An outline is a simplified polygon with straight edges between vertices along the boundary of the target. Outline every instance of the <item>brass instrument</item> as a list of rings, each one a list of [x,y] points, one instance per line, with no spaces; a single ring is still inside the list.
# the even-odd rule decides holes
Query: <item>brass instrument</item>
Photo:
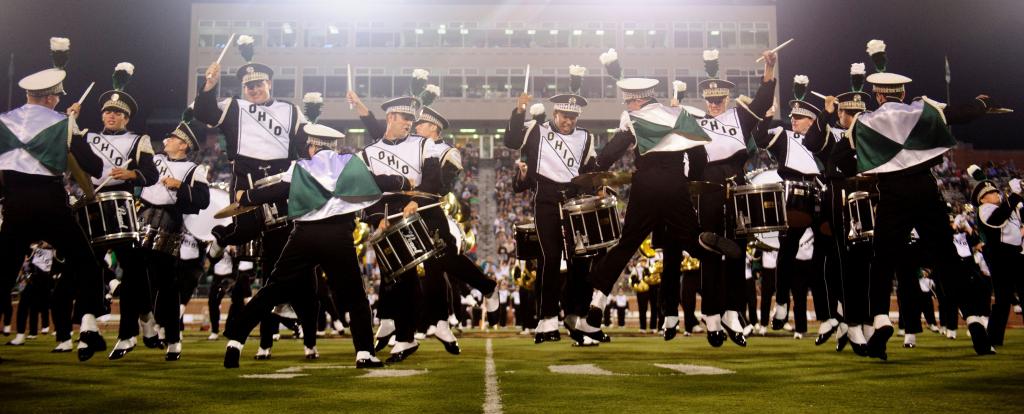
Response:
[[[685,272],[690,271],[699,270],[701,265],[700,260],[695,258],[691,256],[686,256],[683,260],[681,266],[681,271]]]
[[[640,247],[640,252],[643,256],[647,258],[652,258],[656,256],[656,252],[652,245],[652,236],[649,235],[642,243]]]

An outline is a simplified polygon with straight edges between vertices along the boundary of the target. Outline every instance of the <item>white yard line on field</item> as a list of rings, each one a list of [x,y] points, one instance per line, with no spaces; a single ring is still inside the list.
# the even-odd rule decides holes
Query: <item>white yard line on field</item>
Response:
[[[486,342],[485,377],[485,401],[483,405],[483,412],[486,414],[499,414],[503,412],[497,377],[495,363],[493,357],[492,339],[488,338]]]

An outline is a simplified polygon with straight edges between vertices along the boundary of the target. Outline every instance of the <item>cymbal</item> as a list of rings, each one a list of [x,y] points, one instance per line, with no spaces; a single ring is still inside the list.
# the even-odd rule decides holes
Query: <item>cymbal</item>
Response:
[[[593,172],[579,175],[571,180],[572,184],[582,187],[617,186],[629,184],[633,175],[630,172],[622,171],[616,172]]]
[[[989,108],[986,112],[986,113],[991,114],[1005,114],[1014,112],[1014,110],[1009,108],[1004,108],[999,107],[995,108]]]
[[[240,206],[239,203],[235,202],[220,210],[214,214],[214,218],[219,219],[229,218],[236,216],[255,210],[258,206]]]
[[[698,194],[706,194],[715,192],[719,192],[723,190],[724,186],[720,184],[704,181],[690,181],[689,184],[689,192],[691,195]]]

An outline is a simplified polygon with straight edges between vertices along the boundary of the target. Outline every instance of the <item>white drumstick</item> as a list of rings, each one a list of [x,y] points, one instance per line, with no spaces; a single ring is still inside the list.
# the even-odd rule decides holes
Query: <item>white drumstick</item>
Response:
[[[347,88],[349,92],[353,92],[353,86],[352,71],[351,64],[347,64]],[[350,101],[349,106],[350,110],[354,110],[354,104]]]
[[[94,194],[98,194],[101,189],[106,185],[113,179],[113,177],[108,175],[108,177],[104,179],[104,180],[98,187],[94,189]],[[127,163],[123,167],[126,168],[132,163],[133,159],[129,159]]]
[[[85,99],[89,94],[95,83],[96,82],[91,82],[83,94],[80,98],[77,103],[80,105],[84,102]]]
[[[530,70],[530,66],[531,65],[527,64],[525,72],[523,93],[529,94],[529,88]]]
[[[822,94],[815,91],[811,91],[811,95],[812,94],[824,100],[826,99],[826,96]]]
[[[230,47],[234,39],[236,34],[232,33],[227,43],[226,43],[219,56],[215,63],[220,64],[226,52]],[[212,74],[208,74],[206,78],[212,78]]]
[[[417,209],[417,212],[422,210],[436,207],[442,204],[439,202],[435,203],[424,206]],[[402,216],[405,213],[403,212],[399,213],[398,213],[388,216],[387,217],[388,220]]]
[[[771,53],[776,53],[794,40],[792,37],[791,39],[790,39],[771,50]],[[764,56],[760,56],[755,62],[760,62],[764,60]]]

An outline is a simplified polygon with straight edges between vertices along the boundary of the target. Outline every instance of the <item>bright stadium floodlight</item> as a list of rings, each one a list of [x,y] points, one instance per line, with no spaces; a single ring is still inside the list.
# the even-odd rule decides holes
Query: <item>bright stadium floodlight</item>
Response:
[[[288,23],[284,23],[282,26],[282,32],[285,34],[293,34],[293,30],[290,24]]]
[[[557,35],[559,32],[559,30],[555,29],[553,29],[549,31],[549,34],[553,35]]]
[[[634,30],[626,30],[624,34],[627,36],[631,36],[635,34]]]
[[[424,30],[420,28],[416,28],[418,29],[415,29],[415,34],[420,35],[424,34]]]
[[[655,30],[650,30],[649,32],[648,30],[648,35],[656,35],[657,31]]]
[[[496,132],[501,133],[505,133],[506,131],[506,129],[502,128],[500,128],[496,130]]]
[[[472,128],[466,128],[462,129],[459,129],[459,132],[465,134],[471,134],[476,133],[476,129]]]
[[[460,34],[464,35],[468,35],[469,33],[469,29],[463,28],[461,29],[460,30]]]
[[[527,31],[527,34],[531,35],[535,35],[536,34],[536,30],[532,29],[531,29]]]
[[[603,36],[605,34],[604,30],[597,30],[596,29],[595,34],[599,36]]]
[[[709,33],[714,36],[720,35],[720,31],[716,30],[712,31]]]
[[[583,32],[582,30],[576,29],[578,30],[573,30],[573,35],[577,36],[581,36]]]
[[[335,35],[339,34],[339,30],[337,26],[333,25],[329,25],[328,28],[330,34]]]
[[[514,34],[514,30],[512,29],[506,29],[505,32],[506,35],[512,35]]]
[[[349,133],[365,133],[365,129],[361,128],[352,128],[354,129],[349,129]]]
[[[442,35],[446,34],[446,29],[444,28],[439,28],[437,31],[438,34]]]

